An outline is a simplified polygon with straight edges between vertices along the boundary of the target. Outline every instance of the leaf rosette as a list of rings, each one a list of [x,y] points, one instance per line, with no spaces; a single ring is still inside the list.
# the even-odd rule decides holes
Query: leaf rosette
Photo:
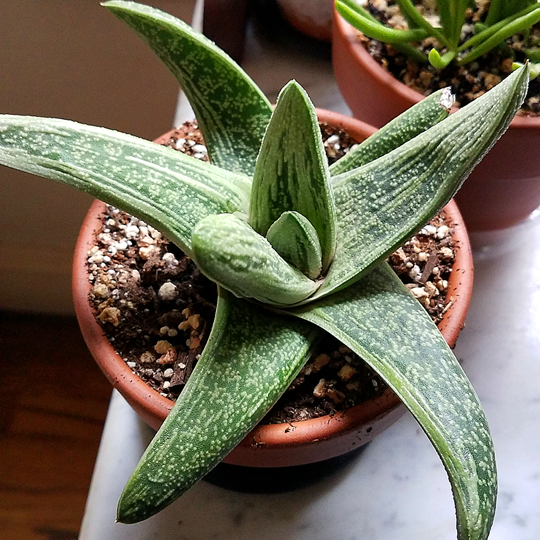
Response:
[[[459,539],[486,539],[493,519],[496,494],[496,475],[493,448],[486,419],[474,390],[435,325],[385,262],[385,258],[419,229],[449,201],[470,172],[508,126],[527,92],[528,67],[519,70],[480,99],[448,117],[449,90],[440,90],[403,114],[328,167],[314,107],[303,89],[293,80],[283,88],[274,109],[247,75],[215,45],[172,16],[140,4],[114,0],[103,5],[139,33],[179,80],[193,107],[208,148],[210,164],[131,136],[70,121],[0,115],[0,163],[74,186],[139,217],[164,233],[193,259],[204,274],[220,286],[215,320],[207,345],[187,385],[128,482],[118,506],[118,521],[131,523],[146,519],[172,502],[215,466],[263,417],[303,367],[313,347],[324,331],[334,335],[371,365],[411,411],[433,443],[448,473],[454,495]]]

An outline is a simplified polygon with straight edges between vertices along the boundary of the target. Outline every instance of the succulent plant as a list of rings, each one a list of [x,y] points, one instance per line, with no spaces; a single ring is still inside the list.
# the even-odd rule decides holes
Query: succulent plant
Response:
[[[466,10],[475,5],[474,0],[435,0],[442,27],[436,27],[420,14],[412,0],[395,0],[408,24],[408,29],[396,29],[383,24],[355,0],[336,0],[335,5],[341,16],[367,36],[392,45],[397,49],[416,61],[423,62],[429,61],[435,68],[442,69],[454,61],[459,65],[464,65],[487,53],[514,35],[528,32],[531,27],[540,21],[540,4],[535,0],[492,0],[484,21],[476,24],[474,36],[461,43],[463,26],[466,19]],[[429,37],[437,38],[439,49],[446,51],[441,55],[437,48],[433,47],[427,56],[409,43],[419,42]]]
[[[156,228],[194,259],[203,273],[220,286],[215,320],[207,345],[187,385],[131,477],[119,502],[118,520],[129,524],[148,518],[172,502],[214,467],[265,415],[301,369],[318,339],[328,331],[373,366],[415,416],[442,459],[454,491],[459,539],[486,539],[493,519],[497,483],[492,442],[484,414],[474,390],[435,325],[384,260],[446,204],[475,165],[507,127],[524,98],[529,74],[525,66],[474,103],[447,117],[452,102],[448,89],[435,93],[387,125],[332,166],[327,165],[314,108],[303,89],[293,80],[281,91],[275,110],[247,75],[216,46],[174,17],[140,4],[114,0],[103,5],[137,31],[176,76],[194,108],[210,157],[210,164],[129,135],[64,120],[0,115],[0,163],[73,186],[139,217]]]

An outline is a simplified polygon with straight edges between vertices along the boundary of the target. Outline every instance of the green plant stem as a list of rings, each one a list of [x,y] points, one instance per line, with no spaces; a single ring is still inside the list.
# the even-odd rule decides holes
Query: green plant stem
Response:
[[[538,4],[533,6],[529,7],[524,10],[505,19],[500,21],[493,25],[486,28],[459,46],[458,51],[459,52],[469,49],[484,41],[505,27],[513,21],[527,14],[540,8],[540,4]]]
[[[489,10],[485,22],[489,26],[490,26],[502,20],[503,5],[507,0],[491,0]]]
[[[430,35],[436,38],[439,42],[450,50],[456,49],[455,47],[440,30],[432,26],[427,20],[422,17],[415,7],[411,0],[396,0],[402,12],[408,17],[417,25],[419,29],[423,29],[427,35]]]
[[[444,29],[445,33],[450,36],[453,35],[454,21],[451,10],[450,3],[451,0],[437,0],[437,5],[441,24]]]
[[[392,45],[396,51],[400,52],[405,55],[412,60],[418,63],[424,64],[427,63],[428,59],[427,55],[426,55],[414,47],[403,43],[396,43]]]
[[[342,13],[339,9],[339,4],[349,8],[353,13],[357,13],[361,17],[366,18],[376,24],[381,25],[380,21],[379,21],[366,10],[361,7],[353,0],[336,0],[336,7],[345,20],[346,20],[351,24],[356,27],[355,23],[351,20],[347,19],[347,16]],[[404,43],[393,43],[392,46],[398,51],[404,54],[409,58],[418,63],[426,63],[428,59],[426,55],[414,47]]]
[[[445,34],[452,46],[451,50],[454,51],[459,43],[463,24],[465,20],[466,11],[468,4],[468,0],[437,0],[437,4],[442,26]]]
[[[490,26],[497,23],[503,19],[529,6],[536,4],[536,0],[491,0],[488,14],[486,18],[485,23]]]
[[[459,65],[463,65],[472,61],[481,56],[508,38],[533,25],[540,21],[540,9],[535,9],[527,14],[514,20],[511,24],[506,25],[482,43],[468,54],[461,58],[458,63]]]
[[[358,10],[353,10],[348,6],[341,2],[336,2],[336,8],[339,14],[344,17],[347,21],[368,36],[374,39],[388,43],[394,44],[398,43],[419,41],[423,39],[428,35],[424,29],[400,30],[389,28],[383,25],[378,20],[375,24],[371,18],[360,15]]]
[[[456,48],[459,43],[463,26],[466,16],[466,12],[469,2],[468,0],[461,0],[457,3],[457,7],[455,8],[454,17],[455,24],[452,36],[452,40]]]

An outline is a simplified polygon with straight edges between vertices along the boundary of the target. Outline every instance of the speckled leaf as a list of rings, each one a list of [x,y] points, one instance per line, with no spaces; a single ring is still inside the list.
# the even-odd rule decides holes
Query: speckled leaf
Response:
[[[51,179],[77,188],[139,217],[158,229],[187,253],[191,253],[191,230],[200,219],[212,214],[247,210],[249,185],[243,176],[238,176],[175,151],[135,137],[104,129],[62,120],[5,115],[0,115],[0,164]]]
[[[315,279],[320,276],[322,269],[322,255],[320,243],[316,231],[307,218],[298,212],[291,211],[283,213],[280,217],[269,229],[267,235],[267,239],[275,250],[290,264],[311,279]]]
[[[194,111],[207,146],[211,162],[228,170],[252,175],[255,162],[265,130],[272,112],[271,105],[258,87],[234,61],[210,41],[183,22],[170,15],[148,6],[137,3],[113,0],[102,4],[139,34],[149,45],[178,80]]]
[[[373,367],[396,393],[422,426],[443,461],[451,482],[456,506],[459,540],[486,540],[492,523],[495,509],[497,485],[493,447],[486,420],[477,396],[450,349],[422,306],[408,291],[386,263],[382,263],[362,279],[347,289],[315,303],[289,312],[317,325],[335,336]]]
[[[266,238],[258,234],[243,220],[232,214],[222,214],[205,218],[194,227],[192,235],[193,255],[194,261],[203,274],[239,297],[256,299],[264,303],[276,305],[289,305],[294,304],[312,295],[318,287],[317,283],[308,278],[297,269],[288,264],[273,248]]]
[[[413,106],[385,125],[363,142],[354,148],[343,157],[330,166],[330,174],[334,176],[355,169],[389,153],[446,118],[454,101],[450,88],[445,88],[432,94]]]
[[[286,211],[297,211],[309,220],[317,232],[321,246],[324,272],[333,258],[336,240],[334,203],[329,180],[328,164],[321,137],[320,130],[314,108],[306,93],[294,80],[284,87],[278,98],[277,104],[266,132],[256,164],[252,187],[250,206],[250,223],[254,229],[265,236],[270,226]]]
[[[118,521],[132,523],[144,520],[167,506],[200,479],[225,457],[261,419],[290,384],[307,360],[312,345],[321,331],[306,322],[282,318],[244,300],[237,299],[228,293],[220,291],[217,313],[211,335],[197,366],[171,412],[160,430],[149,446],[129,481],[119,502]]]
[[[333,183],[338,227],[338,242],[335,256],[324,283],[313,298],[324,296],[353,282],[405,241],[449,201],[478,162],[505,131],[525,97],[528,81],[528,68],[514,73],[486,94],[390,153],[359,168],[335,177]]]

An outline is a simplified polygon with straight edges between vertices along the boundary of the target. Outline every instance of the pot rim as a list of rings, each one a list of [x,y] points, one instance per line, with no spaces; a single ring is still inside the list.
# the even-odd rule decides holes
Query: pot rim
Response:
[[[339,33],[345,37],[347,47],[351,55],[359,69],[364,71],[380,83],[390,87],[392,91],[409,103],[409,107],[421,101],[425,96],[415,90],[408,87],[383,68],[369,53],[358,40],[357,35],[358,31],[343,18],[337,11],[335,5],[333,9],[334,27],[334,31]],[[510,128],[527,130],[540,128],[540,115],[538,116],[515,116],[510,124]]]
[[[172,408],[173,402],[153,390],[134,373],[116,352],[96,320],[88,299],[92,284],[88,280],[87,261],[88,251],[94,242],[96,232],[101,225],[101,218],[106,208],[106,204],[96,199],[90,208],[81,228],[75,251],[73,266],[73,293],[76,313],[83,336],[92,355],[108,379],[149,425],[156,429]],[[255,446],[264,446],[265,450],[303,446],[319,440],[331,439],[358,429],[367,423],[372,424],[398,407],[402,403],[392,391],[388,389],[381,395],[340,413],[292,423],[293,429],[290,424],[274,424],[255,427],[230,455],[251,452]],[[473,260],[466,228],[456,203],[452,200],[445,208],[446,217],[454,229],[455,259],[446,294],[453,301],[438,326],[449,345],[453,346],[464,323],[472,292],[473,278]],[[361,140],[375,132],[376,128],[365,123],[334,112],[317,109],[319,119],[346,130],[352,137]],[[170,134],[173,130],[154,141],[159,143]],[[239,455],[232,458],[237,462],[243,460]]]

